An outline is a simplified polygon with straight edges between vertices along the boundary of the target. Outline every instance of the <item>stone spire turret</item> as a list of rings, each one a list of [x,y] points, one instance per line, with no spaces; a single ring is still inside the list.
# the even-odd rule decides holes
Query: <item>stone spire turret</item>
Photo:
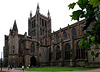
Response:
[[[37,5],[36,13],[39,13],[40,12],[39,3]]]
[[[32,16],[32,11],[30,11],[30,19]]]
[[[48,18],[51,18],[50,15],[49,9],[47,14],[48,16]]]
[[[18,32],[17,23],[16,25],[16,20],[14,21],[13,30]]]

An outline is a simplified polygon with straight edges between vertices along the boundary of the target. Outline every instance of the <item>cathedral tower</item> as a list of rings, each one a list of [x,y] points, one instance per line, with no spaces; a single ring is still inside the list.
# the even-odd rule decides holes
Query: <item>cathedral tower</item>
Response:
[[[39,3],[37,6],[36,13],[32,18],[32,12],[30,12],[30,16],[28,20],[28,35],[32,37],[33,39],[40,40],[40,38],[42,38],[44,36],[49,34],[50,32],[51,34],[51,19],[49,11],[48,11],[47,15],[49,15],[47,17],[41,14],[40,15],[40,10]]]
[[[18,53],[19,49],[18,36],[18,30],[16,22],[16,21],[15,19],[14,24],[12,29],[10,29],[9,38],[9,43],[8,41],[9,45],[9,52],[8,65],[12,65],[15,66],[16,65],[17,67],[18,61]]]

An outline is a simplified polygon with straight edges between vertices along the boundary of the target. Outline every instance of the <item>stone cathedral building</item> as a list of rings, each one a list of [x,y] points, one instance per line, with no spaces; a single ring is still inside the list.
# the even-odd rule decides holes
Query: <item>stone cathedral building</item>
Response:
[[[32,14],[33,13],[30,13],[30,17],[28,19],[28,35],[26,31],[24,35],[20,34],[18,34],[18,30],[16,21],[14,21],[14,24],[12,29],[10,29],[9,34],[10,35],[5,35],[5,45],[3,49],[4,49],[4,66],[12,65],[13,66],[23,66],[21,65],[29,66],[27,65],[34,66],[80,66],[91,67],[95,66],[96,67],[100,67],[100,56],[97,58],[96,59],[90,55],[91,49],[95,51],[96,52],[100,52],[100,47],[98,46],[91,47],[91,48],[87,50],[84,48],[79,46],[79,44],[78,44],[81,39],[81,35],[82,36],[84,32],[82,30],[82,24],[86,21],[84,20],[80,21],[61,29],[61,27],[58,31],[54,32],[51,32],[51,17],[49,12],[48,10],[47,16],[44,16],[44,15],[40,13],[40,9],[38,4],[37,6],[36,13],[33,17]]]

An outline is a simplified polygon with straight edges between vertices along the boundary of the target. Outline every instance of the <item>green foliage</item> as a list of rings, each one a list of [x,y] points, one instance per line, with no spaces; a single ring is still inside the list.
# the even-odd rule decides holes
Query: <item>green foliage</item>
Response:
[[[80,40],[82,41],[79,41],[79,45],[82,46],[83,46],[84,42],[84,40]]]
[[[88,0],[79,0],[77,3],[82,10],[86,8],[86,4],[88,3]]]
[[[78,5],[81,9],[81,10],[74,11],[71,16],[72,18],[72,20],[79,20],[79,18],[84,18],[85,17],[86,18],[90,16],[90,18],[93,18],[95,14],[94,11],[95,8],[94,7],[96,7],[100,4],[100,0],[89,0],[91,1],[85,0],[77,0],[79,1],[75,3],[74,1],[73,3],[68,5],[69,9],[72,9],[76,6],[74,5]],[[86,10],[86,11],[83,10],[87,9]],[[92,7],[93,6],[93,9]],[[79,13],[79,14],[78,15],[78,13]]]
[[[90,38],[94,45],[96,43],[95,40],[94,36],[93,38]]]
[[[85,48],[89,48],[90,46],[90,44],[85,42],[84,45]]]
[[[92,5],[93,7],[93,8],[98,6],[100,4],[100,0],[90,0],[88,4]]]
[[[94,56],[95,56],[94,51],[91,51],[91,55]]]
[[[87,11],[86,15],[85,13],[83,17],[87,17],[86,18],[90,16],[93,12],[92,10],[87,10]]]
[[[73,3],[68,5],[69,9],[73,9],[76,4],[74,1]]]
[[[74,19],[75,20],[79,20],[80,15],[82,14],[82,10],[76,10],[78,11],[74,11],[73,14],[72,16],[71,14],[72,20]]]
[[[99,56],[100,52],[96,53],[93,52],[95,51],[91,51],[91,55],[95,57],[96,58]]]

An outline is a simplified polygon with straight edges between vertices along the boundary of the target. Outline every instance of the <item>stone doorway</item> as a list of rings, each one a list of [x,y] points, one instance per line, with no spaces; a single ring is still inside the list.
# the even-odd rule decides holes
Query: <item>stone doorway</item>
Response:
[[[33,55],[30,59],[30,65],[32,66],[36,66],[36,59]]]

